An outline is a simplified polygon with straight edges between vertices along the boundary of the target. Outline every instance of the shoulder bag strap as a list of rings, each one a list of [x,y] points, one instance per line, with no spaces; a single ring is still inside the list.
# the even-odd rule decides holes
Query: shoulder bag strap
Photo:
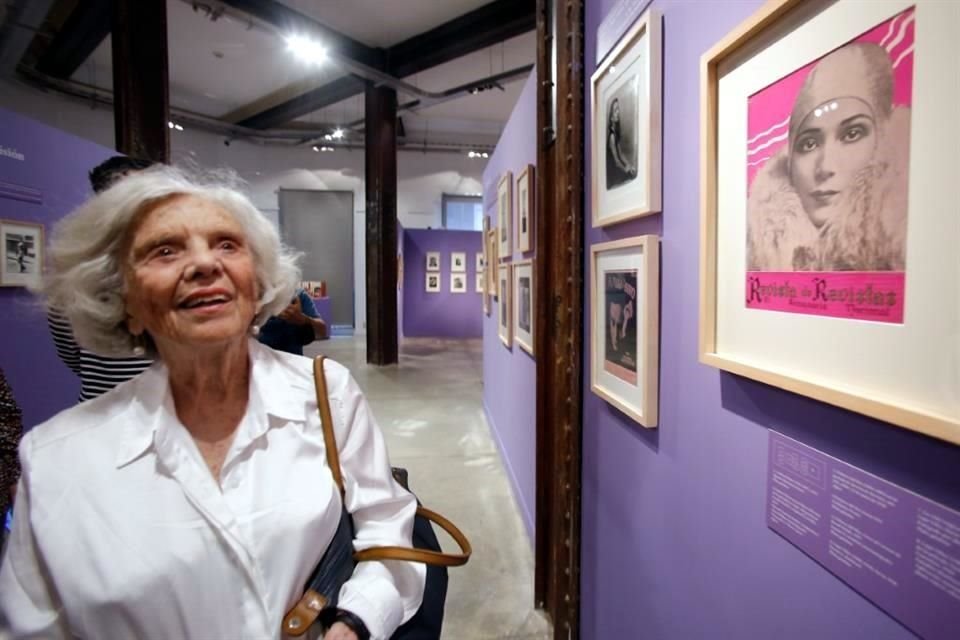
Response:
[[[420,506],[417,510],[417,515],[425,518],[445,531],[460,546],[461,554],[451,554],[427,550],[395,546],[374,547],[354,553],[354,561],[407,560],[431,565],[452,567],[466,564],[472,553],[471,545],[464,534],[449,520],[437,513]],[[344,487],[337,446],[335,437],[323,364],[326,356],[320,355],[314,359],[314,370],[315,386],[328,462],[335,481],[341,492],[341,498],[344,494]]]

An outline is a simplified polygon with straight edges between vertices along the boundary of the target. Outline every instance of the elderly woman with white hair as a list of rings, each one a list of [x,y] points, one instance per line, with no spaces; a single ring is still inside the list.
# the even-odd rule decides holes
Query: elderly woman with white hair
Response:
[[[52,267],[43,287],[49,305],[66,311],[79,343],[97,353],[114,356],[150,353],[158,360],[147,372],[98,398],[65,411],[27,433],[21,447],[22,472],[10,545],[0,576],[0,603],[17,637],[152,638],[279,638],[284,612],[300,599],[304,584],[332,538],[341,516],[341,497],[328,468],[309,359],[273,351],[253,340],[256,324],[286,307],[299,277],[294,255],[281,245],[275,229],[232,184],[199,180],[173,168],[155,168],[127,178],[67,216],[57,227],[50,251]],[[390,545],[409,546],[417,501],[393,480],[384,441],[359,388],[345,368],[328,360],[325,368],[346,490],[346,505],[355,520],[357,548]],[[339,591],[338,613],[325,638],[386,638],[419,608],[424,588],[425,567],[407,562],[363,562]]]

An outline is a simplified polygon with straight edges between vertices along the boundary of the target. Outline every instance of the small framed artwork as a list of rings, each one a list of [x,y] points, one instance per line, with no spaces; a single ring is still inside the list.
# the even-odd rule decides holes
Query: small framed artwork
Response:
[[[452,273],[450,281],[450,292],[455,293],[465,293],[467,290],[467,275],[464,273]]]
[[[475,275],[475,292],[483,294],[486,298],[485,285],[485,274],[482,272],[477,272]]]
[[[479,252],[475,254],[475,258],[476,264],[475,269],[477,273],[484,271],[485,267],[485,261],[483,252]]]
[[[426,273],[425,288],[426,292],[441,292],[441,273]]]
[[[512,349],[512,307],[511,286],[511,268],[509,264],[498,266],[498,277],[497,277],[499,293],[499,327],[498,334],[501,341],[508,349]]]
[[[426,252],[426,271],[440,271],[440,261],[441,257],[440,252]]]
[[[591,370],[591,390],[644,427],[652,428],[658,425],[659,299],[659,238],[653,234],[639,237],[594,245],[591,249],[591,274],[590,289],[592,314],[590,335],[592,355]]]
[[[517,178],[517,205],[518,209],[517,232],[517,247],[520,252],[527,252],[532,251],[533,225],[535,206],[535,186],[534,182],[535,172],[533,165],[528,165]]]
[[[498,258],[503,261],[512,258],[512,244],[511,240],[512,222],[512,185],[513,181],[511,172],[506,172],[501,178],[498,184],[497,195],[497,204],[498,224],[497,228],[498,238]]]
[[[662,64],[661,13],[651,8],[643,14],[599,66],[591,78],[592,136],[592,225],[600,227],[659,212],[661,207],[661,125]]]
[[[960,122],[954,113],[960,97],[955,60],[960,59],[957,4],[919,0],[807,2],[771,0],[701,59],[701,259],[700,358],[705,364],[960,445],[960,350],[956,349],[960,287],[957,157],[960,146]]]
[[[496,266],[499,262],[498,249],[499,243],[496,229],[489,229],[487,237],[488,254],[490,257],[489,264],[493,266],[485,271],[487,282],[487,292],[496,299],[498,295],[498,283]]]
[[[450,258],[450,268],[451,272],[466,272],[466,252],[452,252]]]
[[[515,321],[514,326],[514,339],[517,344],[531,355],[534,355],[534,326],[533,321],[534,299],[535,294],[533,264],[530,259],[514,263],[513,268],[513,292]]]
[[[398,290],[402,290],[403,276],[403,254],[398,252],[397,257],[397,286]]]
[[[497,264],[491,261],[492,256],[491,249],[489,242],[490,231],[490,220],[492,216],[484,214],[483,219],[483,229],[481,238],[482,242],[482,259],[484,264]],[[484,315],[489,315],[491,305],[489,280],[491,269],[485,269],[482,275],[483,288],[482,289],[482,306]]]
[[[19,287],[39,285],[43,270],[44,248],[44,228],[42,224],[0,219],[0,286]]]

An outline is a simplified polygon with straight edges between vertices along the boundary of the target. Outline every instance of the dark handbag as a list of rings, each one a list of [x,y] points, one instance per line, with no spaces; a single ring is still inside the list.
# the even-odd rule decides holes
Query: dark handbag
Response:
[[[413,547],[379,547],[353,552],[354,529],[351,514],[343,507],[337,529],[327,549],[308,581],[302,599],[285,615],[282,632],[294,636],[302,636],[325,610],[336,608],[340,587],[352,575],[356,562],[364,561],[399,560],[425,563],[427,567],[425,590],[423,600],[417,612],[393,634],[392,640],[432,640],[440,638],[448,580],[447,567],[464,565],[472,553],[469,542],[456,526],[444,517],[421,506],[419,500],[412,537]],[[314,374],[316,391],[329,467],[343,499],[344,488],[323,366],[324,356],[318,356],[314,361]],[[443,554],[431,523],[435,523],[446,531],[461,547],[461,554]],[[408,491],[407,470],[393,467],[393,477]]]

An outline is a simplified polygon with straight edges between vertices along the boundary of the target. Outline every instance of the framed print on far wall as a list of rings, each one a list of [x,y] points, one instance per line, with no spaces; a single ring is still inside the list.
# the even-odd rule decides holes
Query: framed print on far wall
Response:
[[[639,237],[593,245],[591,251],[590,289],[592,314],[591,325],[591,390],[643,426],[651,429],[658,425],[659,329],[659,238],[653,234]]]
[[[661,208],[662,92],[662,59],[661,13],[649,8],[623,37],[591,77],[592,137],[592,227],[600,227],[659,212]]]
[[[451,273],[450,291],[453,293],[465,293],[467,290],[467,277],[466,273]]]
[[[428,272],[435,271],[440,271],[440,259],[441,255],[440,252],[426,252],[426,269]]]
[[[534,327],[533,318],[535,297],[533,264],[531,260],[525,260],[513,264],[513,291],[515,320],[514,325],[514,341],[532,356],[534,352]]]
[[[483,294],[486,298],[485,285],[485,274],[482,272],[476,272],[475,275],[475,292]],[[485,306],[487,304],[485,300]]]
[[[441,274],[428,272],[425,279],[425,292],[441,292]]]
[[[498,259],[507,260],[512,257],[512,183],[512,173],[508,171],[501,178],[498,184],[497,195],[497,205],[498,223],[497,227],[498,239]]]
[[[466,272],[466,252],[451,252],[451,272]]]
[[[498,334],[501,341],[508,349],[512,349],[512,333],[513,317],[511,287],[511,266],[507,264],[498,266],[498,277],[497,277],[499,293],[499,325]]]
[[[477,273],[484,271],[485,267],[485,262],[484,255],[481,251],[475,254],[475,263],[476,261],[475,269]]]
[[[532,245],[535,203],[535,171],[533,165],[527,165],[517,179],[517,207],[518,211],[517,230],[517,247],[520,252],[528,252],[532,250]]]
[[[490,256],[489,264],[491,267],[485,270],[487,278],[487,293],[495,298],[498,298],[498,280],[497,276],[498,254],[498,238],[496,229],[490,229],[487,236],[488,256]]]
[[[960,144],[959,93],[956,60],[960,58],[960,5],[932,0],[888,0],[884,2],[771,0],[701,59],[701,250],[700,359],[705,364],[960,445],[960,351],[956,337],[960,320],[959,201],[956,159]]]
[[[44,229],[42,224],[0,219],[0,286],[19,287],[39,285],[43,270],[44,248]]]

